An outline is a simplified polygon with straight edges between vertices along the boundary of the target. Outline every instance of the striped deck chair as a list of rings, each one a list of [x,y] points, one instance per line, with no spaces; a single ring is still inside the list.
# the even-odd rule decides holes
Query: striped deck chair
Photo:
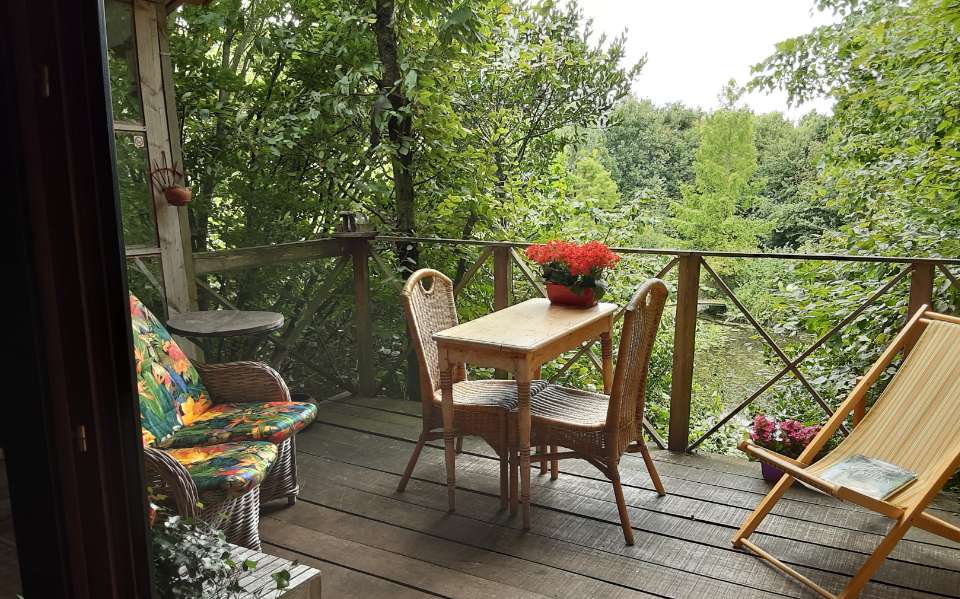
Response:
[[[745,521],[733,539],[734,546],[747,549],[824,597],[852,598],[857,596],[906,532],[913,526],[960,543],[960,528],[924,511],[960,466],[960,318],[934,313],[924,305],[912,318],[859,382],[798,459],[793,460],[745,441],[739,447],[749,455],[780,468],[786,473]],[[796,479],[834,497],[857,504],[894,520],[893,527],[839,595],[835,595],[747,540]],[[895,464],[916,473],[917,480],[885,500],[880,500],[825,480],[819,476],[832,465],[857,453]],[[865,413],[866,393],[897,355],[904,351],[908,353],[901,366],[869,412]],[[841,444],[818,462],[812,462],[852,412],[854,428]]]

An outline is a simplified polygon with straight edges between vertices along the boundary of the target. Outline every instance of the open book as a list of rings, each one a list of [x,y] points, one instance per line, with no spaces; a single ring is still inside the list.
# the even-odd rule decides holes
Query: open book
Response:
[[[820,474],[820,478],[838,485],[846,487],[876,499],[885,500],[916,480],[917,477],[915,473],[884,461],[858,454],[844,458],[827,468]]]

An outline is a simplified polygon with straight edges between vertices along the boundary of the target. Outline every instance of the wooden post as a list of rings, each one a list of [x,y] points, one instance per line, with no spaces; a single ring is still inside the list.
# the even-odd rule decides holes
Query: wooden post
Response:
[[[334,235],[345,239],[346,248],[352,257],[353,267],[354,317],[357,348],[357,395],[369,398],[378,391],[373,362],[374,353],[371,316],[369,303],[370,295],[369,265],[370,251],[369,243],[376,233],[366,234],[351,233]]]
[[[511,305],[513,300],[513,263],[509,246],[495,246],[493,250],[494,274],[494,310],[501,310]],[[495,370],[495,378],[504,379],[508,378],[508,373],[501,370]]]
[[[688,449],[697,317],[700,271],[700,255],[679,256],[679,263],[672,374],[670,415],[668,449],[683,452]]]
[[[912,267],[908,308],[906,319],[909,321],[920,309],[923,305],[932,305],[933,287],[933,282],[935,274],[935,267],[933,263],[927,262],[914,262]],[[915,334],[907,343],[905,347],[905,354],[910,352],[918,337]]]
[[[170,141],[170,133],[161,59],[160,30],[158,10],[163,7],[149,0],[135,0],[133,6],[140,84],[149,163],[151,167],[164,161],[170,162],[173,156]],[[153,197],[165,292],[169,311],[175,313],[191,310],[191,297],[190,288],[195,283],[187,278],[188,270],[181,233],[181,211],[187,210],[168,204],[163,195],[151,181],[150,186]]]
[[[494,310],[500,310],[507,307],[512,304],[513,297],[513,263],[511,259],[510,250],[510,246],[498,246],[493,248],[494,268]]]

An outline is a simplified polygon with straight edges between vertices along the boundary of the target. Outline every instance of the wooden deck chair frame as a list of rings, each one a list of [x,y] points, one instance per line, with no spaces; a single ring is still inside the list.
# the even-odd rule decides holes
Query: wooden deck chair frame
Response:
[[[908,505],[900,506],[864,495],[851,489],[828,482],[810,473],[806,470],[852,412],[854,428],[864,417],[867,392],[900,351],[909,351],[928,325],[935,320],[960,325],[960,318],[934,313],[925,304],[917,312],[867,372],[805,450],[796,460],[785,457],[748,442],[742,442],[739,448],[749,455],[783,470],[785,474],[740,527],[733,539],[733,546],[749,550],[781,572],[794,578],[823,597],[834,599],[856,598],[896,545],[911,527],[915,526],[953,541],[960,542],[960,528],[924,511],[960,466],[960,451],[942,456],[936,466],[937,477],[912,494]],[[838,596],[833,594],[748,540],[765,517],[793,484],[797,479],[832,496],[855,503],[895,520],[894,525],[848,584]]]

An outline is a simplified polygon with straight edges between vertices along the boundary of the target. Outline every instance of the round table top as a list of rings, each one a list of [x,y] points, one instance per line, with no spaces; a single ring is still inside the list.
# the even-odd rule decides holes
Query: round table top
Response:
[[[204,311],[185,312],[173,315],[167,320],[167,326],[172,332],[189,337],[227,337],[260,333],[276,330],[283,326],[284,318],[282,314],[265,311],[210,310]]]

